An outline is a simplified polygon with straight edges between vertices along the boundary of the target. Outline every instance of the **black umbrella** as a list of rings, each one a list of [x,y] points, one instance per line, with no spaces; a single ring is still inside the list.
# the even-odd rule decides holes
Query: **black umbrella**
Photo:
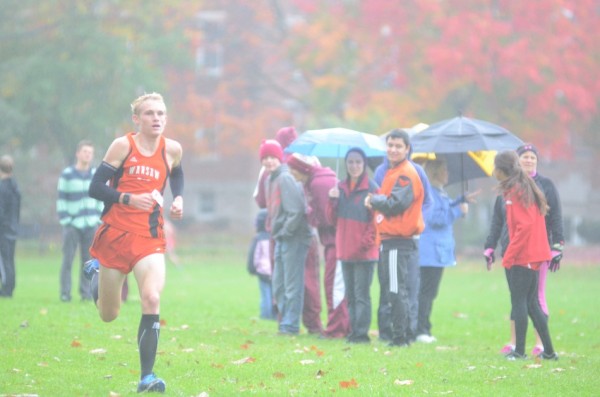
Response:
[[[453,176],[451,183],[487,176],[492,172],[486,167],[482,161],[477,161],[477,155],[481,158],[491,153],[495,155],[494,151],[513,150],[524,143],[523,141],[501,126],[481,120],[459,116],[454,118],[435,123],[411,138],[412,149],[414,153],[434,153],[441,156],[446,157],[450,176]],[[462,187],[467,191],[467,186]]]
[[[454,118],[438,122],[431,125],[426,129],[412,137],[411,142],[413,152],[436,153],[463,153],[490,150],[502,151],[503,150],[514,150],[523,143],[523,141],[501,126],[485,121],[459,116]]]

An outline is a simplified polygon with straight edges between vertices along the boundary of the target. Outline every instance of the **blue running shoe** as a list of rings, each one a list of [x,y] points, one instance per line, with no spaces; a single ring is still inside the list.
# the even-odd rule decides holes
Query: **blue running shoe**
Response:
[[[98,284],[99,262],[97,259],[93,258],[85,263],[83,269],[84,274],[85,278],[90,281],[90,287],[93,301],[97,305],[98,297]]]
[[[137,391],[138,393],[145,392],[157,392],[164,393],[166,388],[165,382],[161,379],[156,377],[157,376],[153,373],[147,375],[139,382]]]
[[[94,275],[98,273],[99,271],[99,262],[97,259],[93,258],[85,263],[83,268],[84,274],[87,279],[91,281]]]

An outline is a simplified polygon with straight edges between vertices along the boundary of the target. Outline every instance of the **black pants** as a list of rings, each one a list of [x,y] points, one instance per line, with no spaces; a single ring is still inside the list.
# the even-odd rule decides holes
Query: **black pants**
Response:
[[[437,296],[444,268],[442,267],[426,267],[422,266],[420,269],[420,285],[418,309],[418,313],[417,336],[422,334],[431,335],[431,326],[430,318],[432,310],[433,302]]]
[[[12,296],[15,285],[15,261],[14,263],[16,240],[12,239],[8,239],[4,237],[0,237],[0,252],[1,256],[0,265],[0,280],[2,287],[0,291],[0,295],[9,297]]]
[[[538,333],[542,341],[545,353],[550,354],[554,353],[554,351],[549,332],[546,316],[541,309],[538,298],[538,272],[527,267],[521,266],[512,266],[507,272],[507,278],[509,286],[511,298],[511,317],[515,322],[516,345],[515,350],[517,353],[523,355],[525,351],[525,343],[528,324],[528,316],[532,319],[534,326]]]
[[[378,277],[380,284],[380,298],[378,314],[379,337],[383,340],[391,339],[395,342],[407,343],[415,339],[414,330],[411,326],[411,308],[410,299],[411,291],[414,292],[414,324],[416,329],[416,324],[419,283],[418,258],[418,248],[413,239],[399,239],[397,240],[385,240],[382,244],[378,266]],[[416,280],[412,280],[410,276],[415,276]],[[410,272],[411,267],[417,271]]]

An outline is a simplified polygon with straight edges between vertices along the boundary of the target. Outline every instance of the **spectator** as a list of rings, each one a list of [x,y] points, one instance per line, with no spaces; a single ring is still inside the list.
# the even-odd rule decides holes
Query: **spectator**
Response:
[[[377,211],[376,217],[378,233],[381,240],[380,261],[378,269],[382,299],[380,303],[379,314],[380,331],[390,329],[392,338],[390,346],[408,346],[415,337],[409,323],[409,268],[418,266],[418,246],[415,239],[424,229],[423,212],[424,189],[423,184],[414,166],[408,159],[410,148],[410,140],[408,134],[404,131],[396,129],[390,132],[386,138],[387,154],[389,165],[380,189],[381,194],[369,194],[365,200],[365,207]],[[392,316],[385,316],[388,312]]]
[[[368,334],[371,322],[371,298],[370,291],[375,265],[379,258],[377,233],[373,212],[365,207],[363,203],[368,193],[376,193],[378,188],[375,182],[370,179],[366,170],[367,158],[363,150],[356,148],[352,148],[346,153],[345,160],[347,178],[329,191],[330,198],[327,215],[330,222],[336,226],[336,258],[341,261],[350,323],[350,332],[347,337],[347,343],[370,343],[370,338]]]
[[[497,155],[494,162],[494,175],[499,182],[499,189],[505,204],[509,242],[502,260],[502,265],[507,271],[507,276],[511,298],[511,317],[515,323],[515,349],[506,355],[507,360],[525,359],[525,344],[529,314],[542,342],[544,351],[537,356],[543,359],[558,360],[558,356],[554,350],[548,329],[547,318],[541,309],[538,297],[538,271],[543,262],[551,259],[544,217],[548,208],[545,196],[535,183],[520,166],[517,154],[512,151],[504,151]]]
[[[266,225],[267,209],[261,209],[257,214],[255,223],[256,233],[251,243],[248,255],[247,265],[247,269],[250,274],[257,276],[259,282],[260,302],[260,318],[270,320],[276,319],[276,312],[273,305],[271,279],[272,271],[270,241],[270,236],[266,229]]]
[[[14,161],[10,155],[3,155],[0,159],[0,282],[1,286],[0,291],[0,297],[7,298],[12,297],[16,284],[15,259],[15,251],[20,215],[21,195],[17,184],[13,176]]]
[[[448,170],[445,160],[438,159],[425,162],[425,170],[432,187],[431,192],[433,204],[430,210],[425,213],[425,228],[419,240],[420,288],[419,292],[417,333],[416,341],[424,343],[431,343],[436,341],[435,337],[430,334],[432,325],[430,319],[434,300],[437,296],[444,268],[456,265],[455,252],[455,242],[453,234],[453,226],[454,222],[468,213],[468,204],[479,191],[467,195],[454,200],[450,199],[444,188],[448,181]]]
[[[336,233],[335,224],[326,216],[329,203],[329,191],[338,184],[337,178],[334,172],[329,168],[320,166],[309,157],[295,153],[287,159],[291,174],[304,186],[305,193],[308,199],[310,225],[317,229],[320,241],[323,247],[323,255],[325,262],[324,287],[327,306],[327,324],[322,333],[323,337],[330,338],[343,338],[348,335],[350,326],[347,303],[344,297],[345,293],[341,266],[336,259]],[[309,277],[305,279],[306,288],[320,295],[318,272],[316,277]]]
[[[89,283],[86,279],[83,270],[83,266],[90,258],[89,249],[92,243],[96,230],[99,225],[103,207],[103,203],[88,196],[88,192],[91,181],[96,169],[92,165],[94,154],[94,146],[90,140],[82,140],[77,146],[75,157],[75,163],[65,168],[59,177],[57,190],[59,195],[56,204],[57,212],[62,229],[63,244],[62,249],[62,261],[60,273],[60,299],[64,302],[71,302],[72,276],[72,266],[77,248],[80,248],[80,261],[78,266],[79,280],[79,294],[82,300],[91,300],[92,296]]]
[[[275,264],[272,279],[272,286],[279,317],[279,335],[297,335],[299,331],[301,314],[303,309],[304,287],[304,267],[311,237],[311,233],[306,216],[306,201],[302,189],[292,176],[286,164],[282,164],[283,152],[280,144],[274,140],[265,140],[260,147],[260,156],[261,162],[265,169],[270,175],[266,182],[267,228],[275,242],[274,252]]]

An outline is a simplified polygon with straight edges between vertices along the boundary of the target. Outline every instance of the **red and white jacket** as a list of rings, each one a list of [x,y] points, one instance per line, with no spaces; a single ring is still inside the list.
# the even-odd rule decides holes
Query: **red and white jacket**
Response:
[[[550,260],[551,256],[550,248],[548,242],[545,220],[538,207],[533,203],[527,207],[522,203],[513,191],[509,191],[503,196],[506,208],[506,218],[509,237],[509,244],[503,257],[502,264],[505,268],[510,268],[513,266],[522,266],[537,270],[542,262]]]

